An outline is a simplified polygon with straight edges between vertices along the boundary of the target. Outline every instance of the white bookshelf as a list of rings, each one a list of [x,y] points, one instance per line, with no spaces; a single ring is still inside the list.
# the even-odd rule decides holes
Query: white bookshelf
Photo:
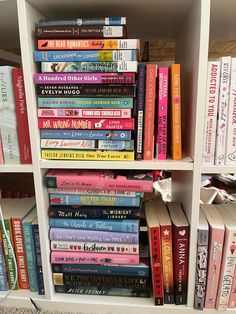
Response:
[[[102,314],[119,313],[151,314],[160,312],[164,314],[193,313],[196,251],[197,230],[199,209],[201,174],[207,173],[234,172],[234,167],[203,167],[201,162],[203,139],[203,129],[209,38],[209,33],[212,38],[219,36],[226,37],[234,32],[234,23],[236,16],[236,4],[234,0],[199,0],[116,0],[59,0],[4,0],[4,5],[13,5],[12,12],[17,8],[17,16],[19,24],[19,30],[22,61],[25,81],[33,165],[31,166],[0,166],[0,172],[32,172],[34,177],[41,245],[44,276],[45,296],[41,297],[36,294],[26,293],[22,291],[14,291],[1,305],[26,307],[33,308],[29,298],[30,296],[40,308],[44,309]],[[36,48],[33,34],[36,22],[43,18],[66,18],[79,17],[75,14],[82,16],[127,16],[129,38],[154,39],[161,39],[170,38],[175,40],[176,48],[176,62],[181,63],[182,75],[183,115],[183,142],[184,158],[180,161],[152,161],[116,162],[60,161],[41,160],[40,153],[40,141],[37,123],[36,100],[33,79],[33,75],[36,71],[36,65],[33,60],[33,52]],[[190,232],[190,245],[188,295],[188,306],[169,306],[159,307],[153,306],[153,299],[112,297],[85,295],[77,295],[55,294],[52,282],[52,273],[49,259],[50,251],[48,236],[48,197],[43,178],[46,171],[51,168],[84,169],[162,169],[171,171],[172,177],[173,198],[182,202],[191,227]],[[230,19],[226,20],[229,13]],[[2,3],[0,1],[0,13]]]

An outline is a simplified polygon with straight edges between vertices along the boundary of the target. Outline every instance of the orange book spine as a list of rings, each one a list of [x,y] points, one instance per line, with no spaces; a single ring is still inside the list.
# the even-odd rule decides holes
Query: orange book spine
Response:
[[[172,230],[171,225],[167,225],[165,226],[161,226],[161,238],[162,260],[163,276],[164,292],[164,303],[167,304],[174,304],[174,288],[173,267],[173,262],[172,241]]]
[[[172,156],[173,160],[181,160],[182,158],[182,146],[181,123],[181,84],[180,79],[181,81],[180,72],[180,64],[172,64],[170,68],[170,79],[171,91],[170,95],[171,101],[171,138]]]
[[[24,245],[23,237],[22,222],[20,218],[11,218],[12,233],[13,237],[14,245],[14,249],[16,256],[17,267],[18,273],[18,280],[20,289],[29,289],[29,284],[27,268],[25,252]]]
[[[145,111],[144,132],[144,152],[143,159],[146,160],[152,160],[154,155],[154,125],[155,109],[156,89],[157,69],[157,65],[155,64],[147,64],[146,71],[146,85],[145,106]]]

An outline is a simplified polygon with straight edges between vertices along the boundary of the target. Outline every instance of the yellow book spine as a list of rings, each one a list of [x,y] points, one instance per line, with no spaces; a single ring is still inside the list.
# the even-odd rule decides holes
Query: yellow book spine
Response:
[[[42,159],[63,160],[90,160],[111,161],[133,161],[134,159],[134,152],[122,152],[108,151],[104,152],[92,151],[81,151],[69,150],[65,150],[45,149],[47,150],[42,149],[41,152]]]

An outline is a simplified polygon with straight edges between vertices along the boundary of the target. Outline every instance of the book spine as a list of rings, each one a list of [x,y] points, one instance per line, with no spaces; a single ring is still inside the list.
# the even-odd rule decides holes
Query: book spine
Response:
[[[72,73],[74,74],[66,73],[34,73],[34,83],[37,84],[135,84],[135,73]]]
[[[121,219],[139,219],[142,215],[139,209],[122,207],[113,207],[115,206],[107,207],[88,207],[90,206],[76,208],[65,206],[67,207],[61,206],[50,206],[48,213],[50,218],[69,218],[74,219],[72,218],[87,219],[116,219],[114,220]]]
[[[222,256],[224,239],[224,230],[217,229],[211,228],[209,243],[208,267],[207,276],[207,283],[205,299],[205,308],[214,309],[215,309],[217,292],[219,280],[221,265]]]
[[[6,164],[20,164],[20,154],[17,127],[16,112],[15,107],[14,90],[12,78],[12,67],[2,66],[0,69],[0,91],[1,89],[0,98],[1,105],[0,110],[0,125],[2,144],[4,155],[4,159]]]
[[[0,131],[0,165],[4,164],[5,163],[4,158],[3,147],[2,142],[1,133]],[[1,131],[1,128],[0,130]]]
[[[42,263],[41,252],[39,234],[39,229],[38,224],[32,224],[32,234],[34,243],[34,247],[36,260],[36,273],[37,277],[38,293],[39,295],[43,295],[45,294],[44,285],[43,272]]]
[[[107,243],[105,242],[114,243],[137,244],[139,239],[139,238],[138,234],[126,233],[110,232],[100,231],[98,234],[98,231],[88,230],[90,231],[74,229],[56,228],[51,228],[50,231],[50,240],[70,241],[91,242],[102,242]]]
[[[93,253],[91,252],[106,253],[113,253],[132,254],[139,254],[139,245],[137,244],[115,244],[109,243],[87,242],[81,242],[61,241],[51,241],[51,250],[54,251],[69,251],[82,252],[86,252]]]
[[[0,291],[4,291],[8,290],[8,285],[7,276],[6,265],[4,256],[3,241],[1,233],[0,234]]]
[[[173,267],[173,262],[172,241],[172,228],[170,225],[160,226],[161,236],[161,245],[162,267],[163,276],[164,296],[164,304],[174,304],[174,288]]]
[[[100,131],[92,130],[79,130],[81,131],[75,130],[67,130],[45,129],[47,130],[41,129],[40,132],[40,138],[43,139],[68,139],[83,140],[87,140],[91,139],[96,140],[103,140],[126,141],[130,141],[131,139],[131,131],[109,131],[111,132],[106,131],[98,130]]]
[[[7,275],[9,287],[11,289],[14,287],[14,290],[18,290],[18,281],[16,281],[16,285],[14,286],[15,279],[16,277],[16,270],[13,257],[14,252],[12,252],[12,250],[8,241],[6,235],[3,230],[2,221],[0,226],[2,235],[5,260],[7,272]],[[4,222],[7,235],[11,242],[12,246],[13,248],[14,246],[12,236],[11,224],[9,219],[4,219]]]
[[[51,218],[50,217],[49,222],[50,227],[63,228],[75,229],[86,230],[91,230],[104,231],[117,232],[134,233],[138,233],[139,231],[139,225],[138,220],[120,220],[122,221],[104,220],[100,219],[98,220],[92,219],[94,220],[73,219]]]
[[[41,129],[87,129],[91,130],[98,129],[105,130],[103,129],[110,130],[114,129],[125,130],[133,130],[134,128],[134,120],[133,118],[121,119],[109,119],[105,118],[101,119],[92,119],[94,118],[87,119],[83,119],[75,118],[77,119],[72,119],[60,118],[62,119],[56,118],[39,118],[38,121],[38,127]]]
[[[218,287],[216,304],[216,308],[218,311],[222,311],[227,310],[229,300],[230,296],[230,292],[232,287],[234,273],[236,262],[236,249],[235,245],[236,241],[236,234],[235,229],[233,230],[228,230],[226,226],[224,241],[224,247],[221,265],[221,268],[219,282]]]
[[[158,72],[158,95],[157,116],[156,141],[156,156],[158,160],[166,160],[167,156],[167,124],[168,118],[167,120],[168,108],[168,79],[169,81],[168,74],[168,68],[164,67],[159,67]]]
[[[36,26],[35,33],[35,37],[41,39],[80,39],[78,38],[84,39],[95,38],[93,39],[104,38],[127,38],[127,31],[126,26],[100,26],[96,25],[96,26],[58,26]]]
[[[171,101],[171,139],[172,155],[172,159],[175,160],[181,160],[182,158],[182,138],[181,123],[182,125],[181,118],[182,103],[181,100],[181,83],[180,68],[180,64],[172,64],[170,68],[170,83],[171,91],[170,95]]]
[[[204,230],[200,229],[198,230],[197,247],[197,256],[196,265],[195,286],[195,292],[194,305],[194,309],[201,310],[203,310],[205,302],[206,285],[207,277],[207,266],[208,262],[207,258],[208,254],[208,230]]]
[[[133,98],[41,98],[39,97],[37,101],[38,107],[45,108],[56,108],[58,107],[63,113],[62,107],[69,108],[68,110],[67,108],[67,112],[73,108],[77,108],[73,111],[77,111],[77,114],[80,113],[84,112],[85,109],[88,113],[88,110],[83,108],[89,108],[90,108],[94,110],[100,110],[100,112],[107,109],[105,108],[100,109],[102,108],[100,107],[107,106],[112,106],[114,111],[118,109],[116,107],[120,108],[120,107],[125,108],[126,111],[131,105],[133,108]],[[82,108],[83,109],[78,110],[78,108]],[[119,112],[121,112],[121,108],[120,110]],[[91,107],[94,106],[95,108]]]
[[[38,117],[53,117],[60,118],[58,117],[79,118],[102,118],[100,117],[109,118],[131,118],[131,109],[94,109],[96,108],[88,109],[72,109],[74,108],[65,109],[59,108],[61,109],[38,109]]]
[[[46,149],[42,149],[41,151],[41,155],[42,159],[57,160],[93,160],[98,161],[96,160],[105,161],[133,161],[134,159],[134,152],[125,152],[105,151],[107,152],[98,151],[92,152],[94,151],[80,151],[66,150]]]
[[[56,72],[63,73],[61,72],[72,73],[87,73],[85,72],[91,73],[89,72],[95,73],[99,72],[110,73],[119,72],[117,73],[126,72],[137,72],[138,62],[136,61],[116,61],[112,62],[55,62],[57,63],[51,62],[41,62],[41,72],[44,73]]]
[[[19,288],[22,289],[29,289],[29,283],[27,270],[27,266],[25,253],[24,242],[23,236],[22,223],[20,218],[13,218],[12,216],[11,220],[12,234],[13,235],[14,249],[16,257],[18,273]]]
[[[119,191],[103,190],[98,189],[94,190],[81,190],[75,189],[77,190],[62,189],[52,188],[48,188],[48,192],[49,194],[53,193],[62,194],[73,194],[92,195],[97,195],[102,196],[100,195],[107,196],[118,196],[134,198],[139,197],[139,198],[144,196],[144,193],[138,192]],[[121,209],[123,208],[118,208]]]
[[[233,279],[232,285],[231,289],[230,294],[228,305],[229,308],[235,308],[236,306],[236,267],[235,267]]]
[[[221,62],[220,88],[219,92],[218,115],[216,135],[215,159],[215,165],[225,165],[226,139],[226,135],[228,119],[229,97],[230,78],[231,66],[231,57],[222,57]]]
[[[136,142],[135,159],[138,160],[142,160],[143,158],[143,136],[144,116],[145,96],[145,92],[146,72],[146,66],[143,64],[139,64],[138,67],[138,76],[137,97],[137,106],[136,121],[136,125],[135,138]]]
[[[54,148],[65,149],[86,150],[97,150],[126,151],[133,151],[134,149],[134,144],[133,140],[131,141],[109,141],[81,140],[71,140],[41,139],[41,148],[47,148],[51,149]]]
[[[206,94],[205,115],[204,131],[203,146],[203,164],[208,165],[213,165],[214,163],[215,148],[216,132],[217,113],[218,101],[219,88],[220,74],[220,61],[209,61],[208,64],[207,88]]]
[[[189,245],[189,227],[177,227],[173,224],[173,241],[175,244],[173,247],[173,262],[175,290],[175,305],[187,304],[187,295],[188,273],[188,267]]]
[[[235,106],[236,100],[236,58],[232,58],[231,61],[231,74],[230,85],[229,98],[228,119],[227,127],[226,144],[226,157],[225,164],[229,165],[231,164],[235,164],[236,160],[236,128],[235,124],[236,118],[236,104]]]
[[[21,69],[13,69],[12,72],[14,90],[15,100],[16,113],[17,123],[17,127],[19,144],[20,154],[20,158],[21,164],[31,164],[32,162],[29,131],[27,111],[25,92],[24,80],[23,75],[23,70]]]
[[[60,293],[76,294],[97,295],[117,296],[128,297],[149,297],[150,295],[149,289],[145,289],[119,288],[106,288],[98,289],[98,287],[89,287],[89,288],[85,286],[74,287],[68,286],[59,286],[55,285],[55,292]]]
[[[145,110],[144,133],[143,156],[144,161],[145,160],[152,160],[154,155],[154,123],[155,109],[156,87],[157,69],[157,65],[155,64],[147,64],[146,69],[146,85],[145,106]]]
[[[131,265],[135,265],[139,264],[139,255],[122,254],[92,253],[88,254],[87,252],[68,252],[52,251],[51,254],[51,263],[68,264],[66,263],[75,264],[93,264],[102,265],[111,264],[122,265],[126,264]]]
[[[149,277],[149,268],[146,264],[141,264],[136,266],[132,265],[131,266],[127,265],[119,265],[121,266],[115,265],[100,265],[99,267],[96,265],[90,265],[62,264],[52,264],[52,271],[55,272],[68,273],[89,274],[93,275],[94,274],[102,275],[119,276],[128,276],[133,277],[137,276],[142,278],[145,277]]]
[[[152,228],[151,227],[150,232],[151,230],[149,240],[151,260],[152,276],[153,293],[154,299],[154,304],[157,305],[163,305],[164,303],[164,299],[163,278],[162,270],[161,251],[160,229],[161,228],[157,227],[155,227],[157,228]]]
[[[100,206],[111,206],[138,207],[140,204],[140,198],[128,197],[118,196],[88,195],[71,194],[67,194],[51,193],[49,196],[50,204],[53,205],[79,205]]]
[[[42,39],[37,40],[38,50],[111,50],[120,49],[124,50],[129,49],[127,50],[134,49],[140,49],[140,41],[137,39],[104,39],[100,40],[92,39],[85,40],[87,39],[78,40],[80,39],[47,39],[49,40]]]
[[[103,50],[85,51],[81,51],[34,51],[34,61],[37,62],[45,62],[43,61],[52,62],[102,62],[107,61],[105,62],[124,61],[138,61],[138,50]]]
[[[22,224],[23,228],[23,232],[25,248],[26,256],[27,268],[29,281],[30,291],[35,292],[37,291],[37,283],[36,264],[36,258],[34,249],[34,245],[32,232],[31,223],[26,223],[26,222]]]
[[[82,274],[60,273],[53,273],[53,284],[63,286],[63,285],[72,287],[77,286],[96,286],[110,288],[126,288],[145,289],[149,289],[149,281],[145,278],[134,277],[120,276],[108,276],[98,275]]]
[[[97,18],[80,18],[65,20],[40,20],[38,23],[39,26],[49,26],[68,25],[80,26],[99,25],[126,25],[126,17],[101,17]]]

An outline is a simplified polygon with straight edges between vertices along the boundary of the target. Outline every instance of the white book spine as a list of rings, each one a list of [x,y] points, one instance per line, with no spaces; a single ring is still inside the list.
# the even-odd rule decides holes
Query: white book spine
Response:
[[[214,163],[216,132],[217,113],[219,93],[220,69],[221,61],[208,61],[208,73],[207,82],[206,99],[205,110],[204,129],[204,133],[203,156],[203,164],[208,165],[213,165]]]
[[[225,163],[226,140],[226,135],[228,119],[229,96],[230,79],[231,57],[227,56],[228,57],[222,57],[221,61],[221,65],[220,88],[219,95],[218,116],[217,125],[216,140],[215,163],[215,165],[224,165]]]
[[[235,230],[226,230],[224,244],[224,249],[223,253],[221,270],[219,284],[218,288],[218,292],[216,304],[216,309],[219,310],[227,310],[233,279],[234,275],[234,271],[236,262],[236,249],[235,245],[236,241],[236,234]]]
[[[16,114],[14,92],[12,76],[12,67],[6,66],[1,66],[0,69],[0,126],[2,141],[5,163],[8,164],[20,164],[20,156],[17,126]]]
[[[228,121],[227,132],[226,141],[226,163],[227,165],[232,164],[236,164],[236,58],[232,58],[231,65],[231,79],[229,95],[229,100]]]

